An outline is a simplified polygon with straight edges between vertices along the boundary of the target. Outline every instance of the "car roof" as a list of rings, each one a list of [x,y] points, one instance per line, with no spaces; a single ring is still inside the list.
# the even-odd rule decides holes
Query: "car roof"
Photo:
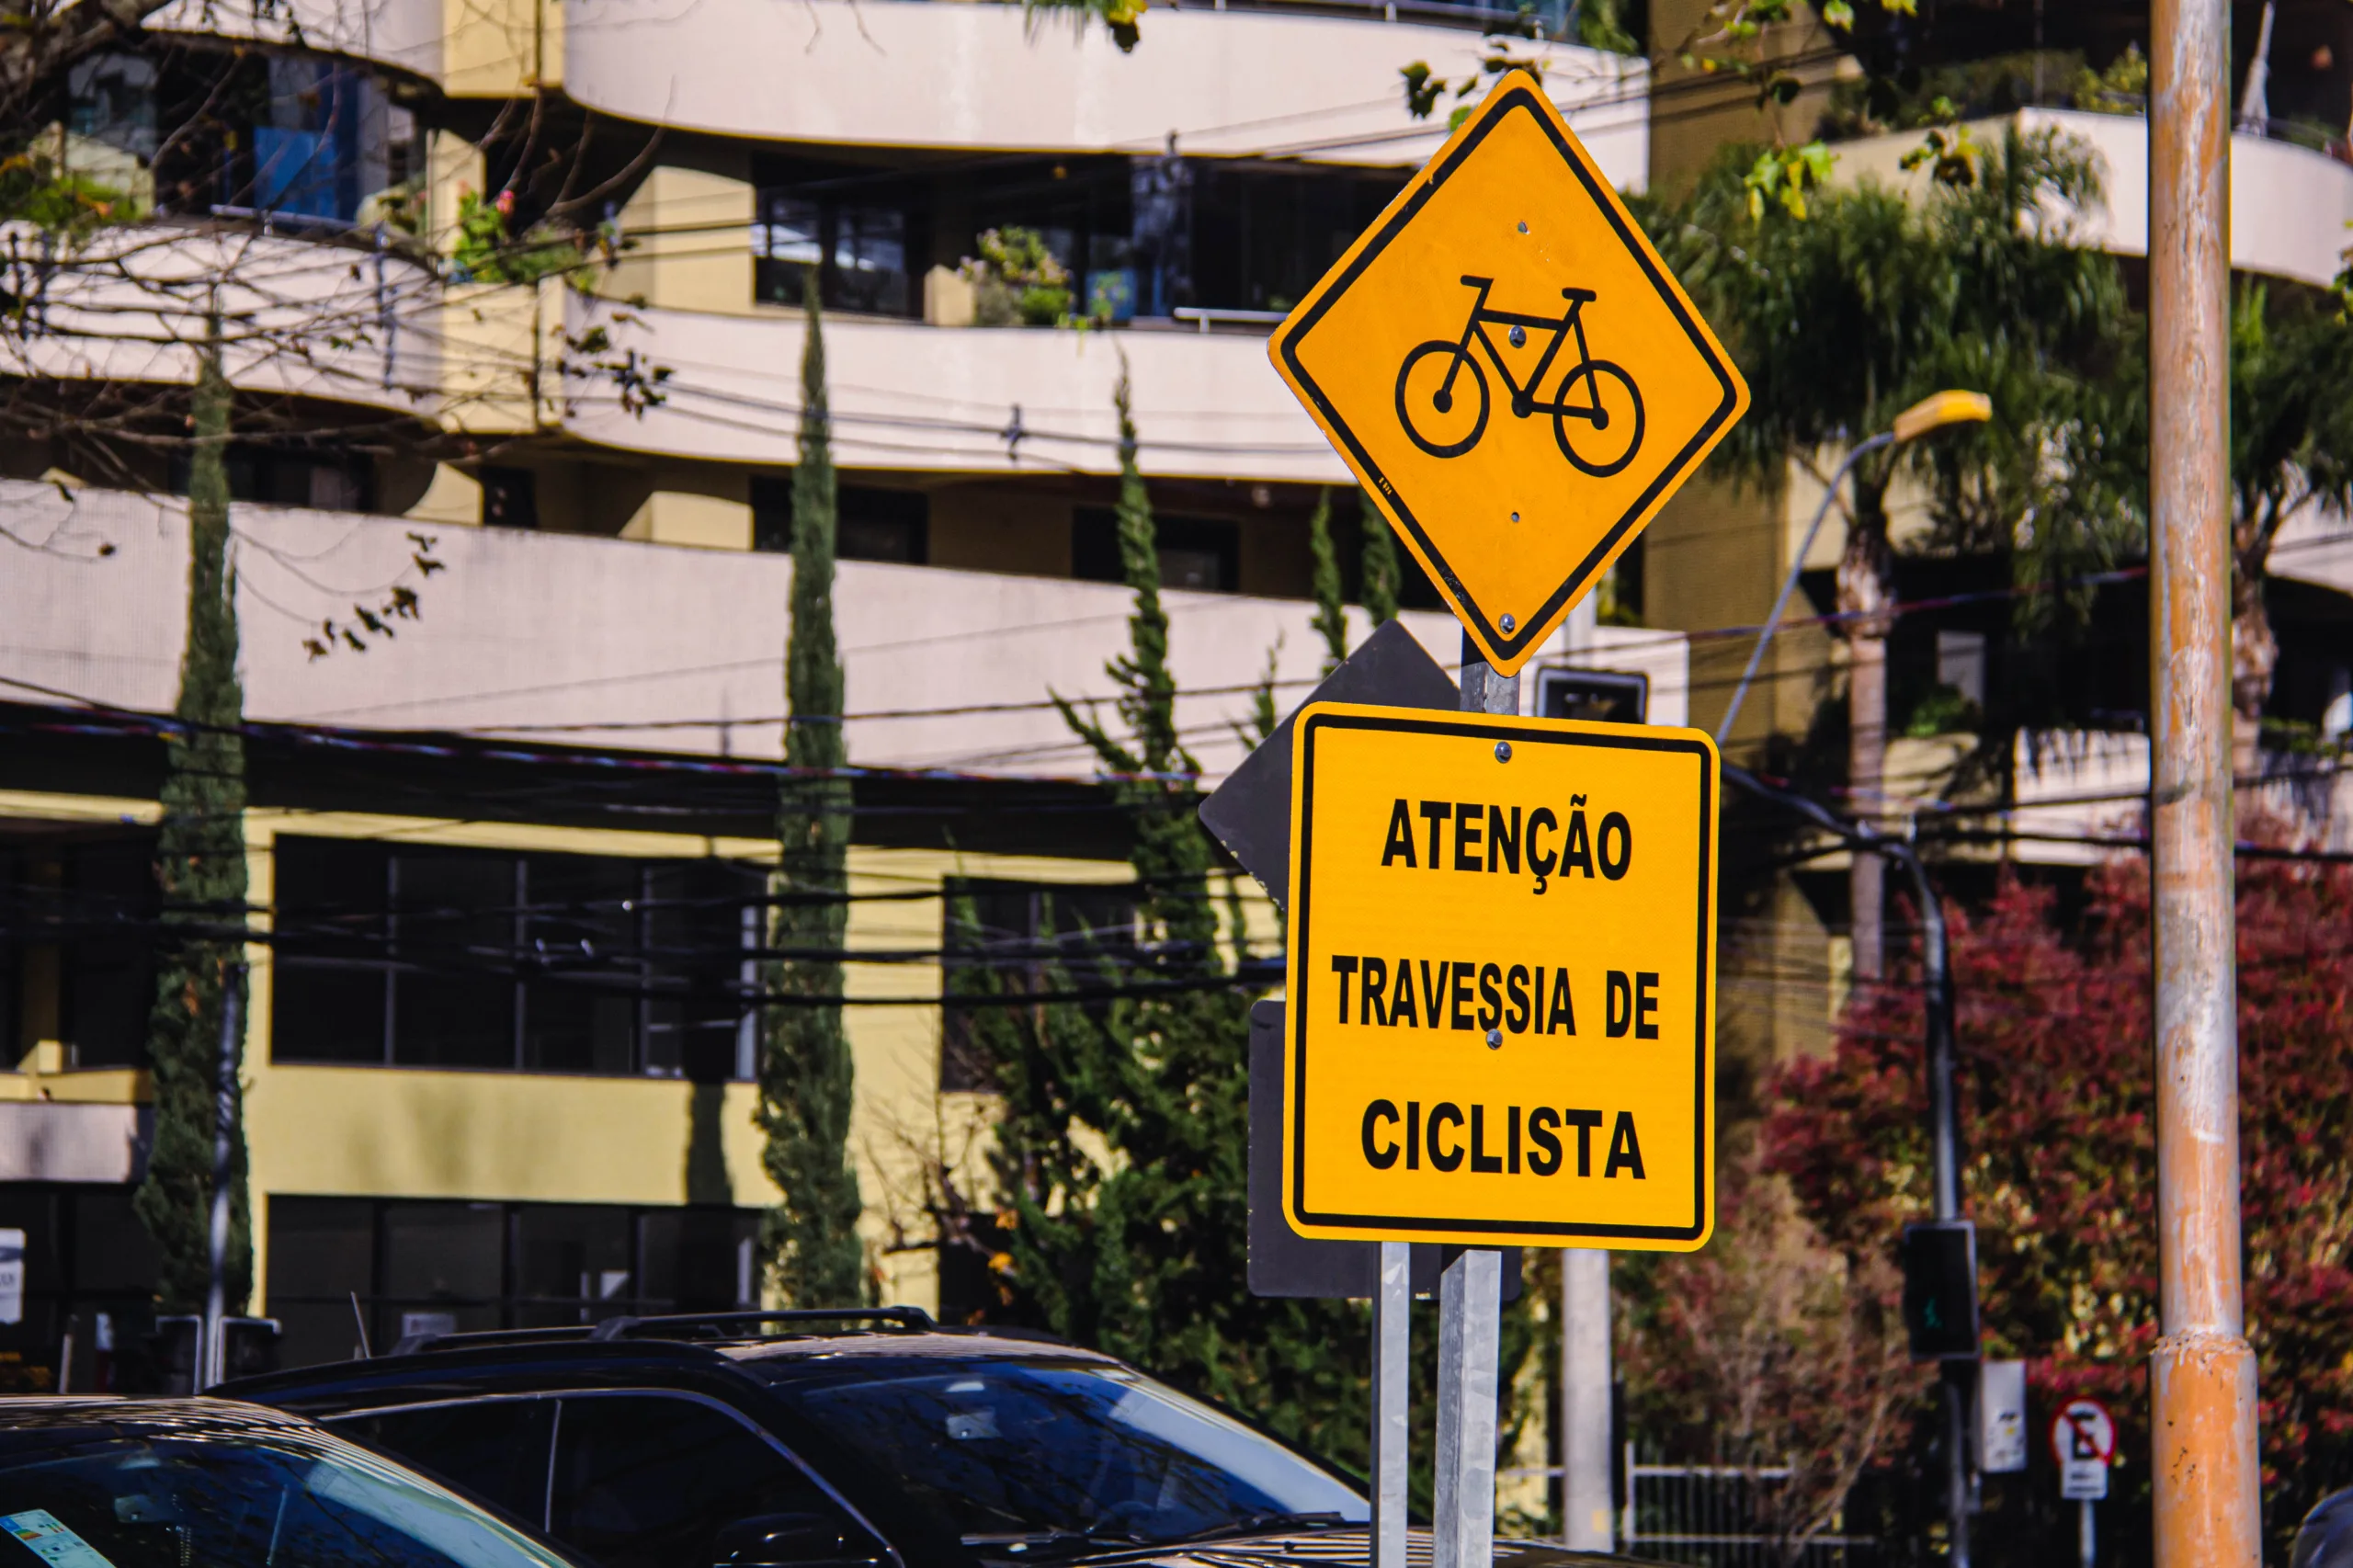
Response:
[[[1120,1367],[1120,1360],[1035,1332],[941,1327],[928,1320],[875,1327],[792,1323],[781,1333],[747,1332],[761,1325],[722,1313],[715,1316],[619,1320],[574,1328],[457,1334],[403,1343],[391,1354],[267,1373],[224,1385],[222,1392],[240,1398],[304,1401],[337,1385],[336,1403],[363,1388],[433,1385],[438,1397],[465,1397],[448,1379],[626,1364],[643,1369],[649,1362],[740,1373],[765,1382],[788,1380],[851,1359],[1041,1360]]]
[[[1120,1366],[1116,1358],[1056,1340],[995,1333],[929,1333],[777,1337],[731,1342],[711,1346],[718,1354],[743,1364],[767,1366],[779,1371],[808,1362],[877,1358],[908,1358],[947,1360],[992,1359],[1047,1359]]]

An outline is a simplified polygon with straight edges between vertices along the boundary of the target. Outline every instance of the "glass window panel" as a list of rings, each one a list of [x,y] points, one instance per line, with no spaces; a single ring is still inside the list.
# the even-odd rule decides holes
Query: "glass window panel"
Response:
[[[828,302],[844,311],[905,315],[908,308],[908,282],[906,267],[906,222],[904,212],[895,208],[846,206],[836,213],[832,282],[837,297]]]
[[[642,1299],[648,1311],[707,1312],[756,1307],[755,1275],[750,1264],[760,1221],[757,1211],[697,1207],[646,1210],[640,1215],[640,1260],[643,1274]]]
[[[388,848],[368,842],[280,835],[272,855],[278,949],[315,957],[381,960],[384,955]]]
[[[386,1059],[385,1023],[387,976],[381,968],[309,962],[282,957],[272,967],[273,1005],[270,1018],[270,1054],[278,1062],[381,1065]]]
[[[404,854],[395,862],[397,933],[404,957],[413,960],[438,955],[487,957],[503,963],[508,958],[514,937],[517,892],[515,861],[508,856]]]
[[[295,1432],[224,1441],[219,1434],[119,1437],[101,1426],[66,1452],[19,1451],[0,1463],[0,1517],[39,1511],[36,1522],[72,1532],[50,1537],[50,1562],[104,1562],[114,1568],[189,1568],[189,1564],[261,1564],[278,1568],[558,1568],[559,1559],[531,1540],[414,1477],[339,1442]]]
[[[1017,1534],[1049,1530],[1097,1531],[1146,1543],[1176,1539],[1268,1513],[1329,1513],[1358,1523],[1369,1517],[1367,1504],[1336,1477],[1273,1440],[1129,1369],[1087,1363],[968,1361],[948,1370],[910,1358],[872,1358],[826,1376],[776,1385],[776,1390],[855,1459],[899,1477],[911,1494],[965,1532]]]
[[[332,1428],[339,1435],[385,1452],[499,1509],[535,1530],[545,1528],[550,1445],[554,1425],[555,1401],[530,1400],[480,1402],[335,1422]]]
[[[148,926],[160,905],[153,868],[154,839],[142,835],[74,846],[65,860],[67,917],[79,930],[63,950],[61,1028],[72,1065],[84,1068],[145,1065],[148,1016],[153,998],[153,943]]]
[[[534,1312],[534,1322],[523,1326],[596,1321],[628,1308],[635,1294],[630,1213],[620,1208],[535,1204],[517,1207],[515,1291],[525,1309],[554,1309]]]
[[[503,1291],[506,1219],[502,1206],[492,1204],[394,1202],[383,1205],[381,1294],[390,1300],[419,1306],[442,1303],[495,1302]]]
[[[155,1288],[160,1262],[153,1242],[134,1210],[131,1187],[78,1190],[73,1197],[74,1287],[78,1292],[150,1292]]]
[[[267,1294],[274,1308],[279,1297],[339,1299],[355,1290],[364,1299],[374,1293],[374,1248],[373,1205],[367,1199],[273,1196],[267,1199]]]
[[[565,1399],[558,1428],[551,1531],[608,1568],[666,1568],[714,1562],[717,1537],[727,1526],[760,1516],[790,1513],[839,1517],[828,1499],[783,1455],[733,1417],[707,1404],[676,1398],[630,1395]]]
[[[516,862],[504,856],[402,854],[395,862],[396,951],[402,967],[395,992],[394,1057],[403,1065],[496,1068],[515,1066],[513,947],[517,911]]]
[[[517,1065],[514,1029],[515,985],[509,979],[457,974],[404,972],[397,977],[393,1061],[403,1066],[505,1069]]]

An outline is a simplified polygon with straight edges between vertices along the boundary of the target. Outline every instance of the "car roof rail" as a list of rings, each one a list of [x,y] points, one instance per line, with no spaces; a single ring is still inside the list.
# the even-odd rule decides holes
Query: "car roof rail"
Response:
[[[514,1329],[496,1329],[444,1333],[424,1332],[404,1335],[381,1356],[405,1356],[438,1347],[464,1348],[506,1345],[541,1343],[582,1338],[592,1325],[582,1324]]]
[[[910,1334],[934,1332],[938,1325],[927,1312],[911,1305],[873,1308],[782,1309],[611,1317],[596,1324],[588,1337],[595,1342],[608,1342],[642,1335],[663,1338],[665,1332],[702,1326],[749,1325],[774,1323],[796,1325],[823,1324],[886,1323]],[[764,1336],[756,1333],[722,1336],[755,1338]],[[808,1331],[794,1327],[786,1334]]]

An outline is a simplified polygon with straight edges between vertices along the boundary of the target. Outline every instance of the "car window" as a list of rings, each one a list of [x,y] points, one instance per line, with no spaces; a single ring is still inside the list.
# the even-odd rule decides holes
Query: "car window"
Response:
[[[1068,1533],[1151,1543],[1310,1515],[1350,1524],[1369,1518],[1369,1503],[1335,1475],[1262,1434],[1132,1369],[1098,1361],[1004,1360],[870,1362],[780,1380],[772,1387],[858,1463],[874,1467],[949,1517],[970,1543]]]
[[[552,1400],[487,1400],[368,1415],[332,1422],[337,1433],[385,1452],[500,1508],[529,1526],[546,1526],[550,1443],[556,1409]]]
[[[778,1449],[723,1410],[697,1401],[651,1394],[565,1398],[557,1428],[551,1533],[608,1568],[685,1568],[724,1560],[719,1540],[729,1528],[758,1517],[788,1515],[822,1517],[850,1540],[849,1556],[880,1555],[860,1548],[869,1539]]]
[[[561,1558],[442,1488],[350,1446],[292,1434],[204,1433],[100,1442],[58,1457],[0,1464],[0,1562],[10,1568],[567,1568]]]

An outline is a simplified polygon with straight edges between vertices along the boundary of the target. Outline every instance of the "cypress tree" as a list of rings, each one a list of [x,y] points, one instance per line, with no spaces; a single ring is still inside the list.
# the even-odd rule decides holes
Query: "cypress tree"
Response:
[[[1361,600],[1370,620],[1377,626],[1395,619],[1398,609],[1399,566],[1394,540],[1386,520],[1367,494],[1358,494],[1363,532]]]
[[[1347,635],[1344,592],[1336,551],[1330,529],[1330,495],[1328,488],[1321,488],[1310,521],[1310,540],[1313,558],[1312,591],[1317,608],[1312,624],[1324,641],[1326,652],[1323,673],[1328,676],[1347,655]]]
[[[222,367],[219,318],[212,317],[200,355],[193,395],[189,496],[190,561],[187,627],[174,728],[166,738],[157,862],[163,937],[148,1032],[154,1099],[154,1143],[133,1207],[160,1252],[159,1304],[165,1312],[199,1312],[208,1291],[222,1008],[229,986],[244,986],[243,943],[222,932],[244,925],[248,885],[244,815],[246,801],[237,619],[226,461],[233,397]],[[231,1313],[243,1312],[252,1286],[252,1250],[240,1096],[233,1142],[231,1227],[223,1294]],[[233,1049],[242,1057],[244,1007]]]
[[[863,1201],[848,1150],[855,1069],[840,1007],[852,802],[843,731],[844,688],[832,614],[837,518],[818,286],[813,268],[805,286],[807,326],[802,366],[802,410],[792,494],[792,587],[786,665],[788,772],[781,783],[777,820],[779,852],[764,983],[758,1122],[766,1136],[764,1165],[782,1196],[763,1221],[762,1244],[769,1277],[788,1305],[851,1306],[870,1300],[871,1282],[858,1229]]]
[[[1246,1290],[1247,996],[1235,972],[1239,921],[1222,930],[1213,848],[1197,817],[1199,767],[1179,739],[1152,508],[1137,463],[1137,439],[1124,376],[1119,388],[1120,483],[1118,519],[1122,573],[1132,597],[1129,650],[1107,667],[1119,690],[1116,727],[1063,702],[1064,719],[1091,749],[1129,827],[1136,911],[1132,932],[1086,935],[1076,947],[1050,933],[1040,940],[1033,1004],[974,1007],[974,1036],[1005,1097],[995,1165],[1000,1194],[999,1320],[1037,1325],[1135,1361],[1180,1386],[1223,1401],[1338,1458],[1362,1460],[1365,1450],[1364,1310],[1347,1303],[1257,1299]],[[958,989],[966,995],[1002,994],[1013,987],[1000,970],[977,964]]]

